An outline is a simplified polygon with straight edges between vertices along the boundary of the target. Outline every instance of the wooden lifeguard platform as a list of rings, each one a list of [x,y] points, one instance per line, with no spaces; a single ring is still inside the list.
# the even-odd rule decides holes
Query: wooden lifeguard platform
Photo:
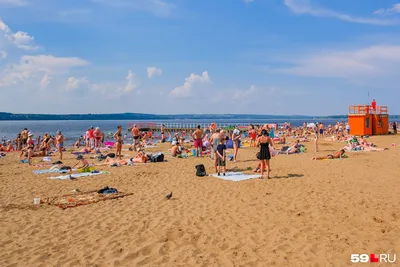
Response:
[[[370,105],[355,105],[349,107],[348,122],[350,126],[350,133],[354,135],[384,135],[388,134],[389,130],[389,123],[388,106],[377,106],[374,108]]]

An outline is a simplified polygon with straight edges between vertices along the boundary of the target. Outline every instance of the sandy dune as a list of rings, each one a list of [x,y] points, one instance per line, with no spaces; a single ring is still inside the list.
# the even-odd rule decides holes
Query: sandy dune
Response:
[[[204,163],[209,173],[213,173],[212,163],[209,158],[178,159],[167,157],[168,162],[119,168],[101,167],[100,170],[110,170],[111,174],[61,181],[46,179],[52,174],[32,175],[33,168],[17,162],[17,154],[10,154],[0,160],[0,266],[278,266],[353,266],[350,260],[350,253],[396,253],[400,265],[400,146],[392,147],[392,143],[400,143],[400,137],[388,136],[369,138],[380,147],[389,147],[388,151],[380,152],[348,153],[349,159],[314,161],[309,159],[315,155],[311,143],[305,143],[308,148],[308,153],[297,155],[280,155],[272,159],[272,180],[255,179],[239,182],[231,182],[212,177],[196,177],[194,165]],[[127,197],[64,210],[48,205],[32,206],[33,198],[67,194],[78,188],[82,191],[99,189],[107,185],[114,187],[121,191],[135,194]],[[228,169],[244,170],[257,164],[254,148],[240,149],[238,163],[229,162]],[[325,142],[320,145],[321,152],[317,155],[324,155],[341,147],[343,143]],[[75,162],[71,154],[67,154],[64,163],[69,166]],[[165,200],[163,196],[172,190],[174,194],[172,200]],[[167,150],[166,146],[151,151]]]

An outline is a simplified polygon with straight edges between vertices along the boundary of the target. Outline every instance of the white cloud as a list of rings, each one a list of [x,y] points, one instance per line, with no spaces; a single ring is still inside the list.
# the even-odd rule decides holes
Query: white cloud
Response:
[[[294,58],[292,63],[296,66],[280,69],[278,71],[302,76],[321,77],[359,78],[361,77],[368,78],[372,77],[394,75],[396,72],[398,64],[400,64],[400,46],[394,46],[383,45],[379,46],[373,46],[351,51],[334,51],[305,55],[299,58]]]
[[[148,77],[151,78],[157,75],[161,75],[162,74],[162,70],[155,67],[148,67],[147,70]]]
[[[284,4],[293,12],[297,14],[306,14],[318,17],[324,17],[335,18],[344,21],[355,23],[365,24],[382,25],[400,25],[400,20],[392,20],[372,18],[357,17],[345,14],[339,13],[335,11],[327,9],[322,8],[318,8],[311,6],[307,0],[284,0]]]
[[[38,47],[33,45],[34,37],[30,36],[26,32],[18,31],[14,34],[12,31],[9,27],[4,21],[0,19],[0,30],[4,32],[4,36],[8,39],[8,41],[12,43],[16,46],[21,49],[28,50],[34,50],[38,49]]]
[[[19,64],[13,64],[6,67],[0,74],[0,87],[19,83],[29,78],[34,77],[39,73],[60,74],[67,72],[71,68],[82,66],[89,64],[88,62],[82,59],[74,57],[57,57],[50,55],[38,55],[34,56],[21,56]]]
[[[199,83],[207,83],[211,82],[210,78],[207,71],[204,71],[201,76],[197,74],[194,73],[190,74],[190,76],[185,79],[185,81],[184,85],[177,87],[170,92],[170,96],[171,95],[175,97],[187,97],[191,95],[191,91],[194,84]]]
[[[27,2],[23,0],[0,0],[0,5],[11,6],[23,6],[27,5]]]
[[[246,3],[250,3],[255,1],[254,0],[242,0]]]
[[[1,58],[3,59],[7,58],[8,54],[6,51],[1,50],[0,53]]]
[[[47,87],[50,83],[52,79],[50,78],[52,77],[49,77],[48,73],[45,73],[40,83],[41,87],[44,89],[48,88]]]
[[[396,3],[398,4],[394,4],[391,8],[382,8],[377,10],[372,14],[384,16],[388,16],[400,13],[400,3]]]
[[[69,77],[67,81],[66,90],[67,91],[73,91],[73,90],[81,88],[82,86],[86,86],[90,84],[88,79],[87,77],[77,78],[73,77]]]
[[[127,78],[126,76],[127,83],[124,89],[124,92],[131,92],[136,89],[139,85],[136,76],[137,75],[130,70],[128,72]]]
[[[157,16],[164,17],[169,17],[176,8],[176,6],[166,1],[160,0],[92,0],[92,2],[108,5],[113,7],[122,8],[128,8],[143,11],[150,12]]]
[[[252,86],[248,89],[243,91],[237,91],[233,94],[232,99],[234,102],[239,101],[239,102],[245,99],[254,97],[254,92],[255,94],[257,90],[255,86],[254,85],[250,85]]]

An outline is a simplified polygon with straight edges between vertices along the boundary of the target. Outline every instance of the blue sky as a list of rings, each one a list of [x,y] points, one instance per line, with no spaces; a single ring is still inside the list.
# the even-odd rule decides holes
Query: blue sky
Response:
[[[347,113],[348,105],[365,104],[368,100],[368,92],[380,104],[389,106],[390,114],[400,114],[399,68],[400,64],[400,2],[387,0],[334,0],[154,0],[0,0],[0,88],[3,96],[0,111],[19,113],[99,113],[132,112],[165,114],[180,113],[221,113],[326,115]]]

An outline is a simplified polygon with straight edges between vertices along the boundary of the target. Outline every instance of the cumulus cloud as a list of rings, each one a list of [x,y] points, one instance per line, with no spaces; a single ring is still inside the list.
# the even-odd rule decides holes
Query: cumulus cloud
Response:
[[[0,5],[9,6],[23,6],[27,5],[27,2],[23,0],[0,0]]]
[[[284,0],[284,4],[294,13],[299,14],[305,14],[314,16],[319,17],[325,17],[338,19],[344,21],[355,23],[365,24],[380,25],[384,26],[385,25],[400,25],[400,20],[392,20],[372,18],[358,17],[350,15],[337,12],[329,9],[314,7],[308,3],[311,1],[303,0]]]
[[[14,64],[7,66],[5,70],[3,70],[0,76],[0,87],[19,83],[29,78],[33,77],[39,73],[47,73],[51,74],[64,73],[70,69],[75,67],[84,66],[90,63],[82,59],[74,57],[57,57],[50,55],[37,55],[33,56],[21,56],[19,64]]]
[[[18,31],[14,33],[4,21],[0,19],[0,30],[1,30],[8,41],[12,43],[17,47],[21,49],[28,50],[37,50],[38,48],[37,46],[33,45],[34,37],[29,35],[26,32]]]
[[[251,85],[249,89],[242,91],[237,91],[233,94],[232,99],[234,101],[241,101],[250,97],[254,97],[254,92],[255,94],[257,90],[255,86],[256,85]]]
[[[373,46],[356,50],[348,51],[332,51],[321,53],[311,54],[305,55],[299,58],[294,58],[293,65],[295,66],[281,69],[277,71],[303,76],[320,77],[329,77],[354,78],[390,75],[395,73],[396,66],[400,63],[400,46],[395,46],[381,45],[379,46]]]
[[[174,88],[169,94],[175,97],[187,97],[191,95],[192,88],[194,84],[199,83],[207,83],[211,82],[210,78],[207,71],[205,71],[200,75],[194,73],[190,74],[190,76],[185,79],[185,81],[184,85]]]
[[[130,70],[128,72],[127,78],[126,76],[127,83],[124,89],[124,92],[131,92],[137,88],[139,84],[138,83],[137,78],[135,73]]]
[[[90,84],[88,78],[86,77],[77,78],[75,77],[69,77],[67,81],[66,90],[67,91],[73,91],[73,90],[81,88],[82,86],[86,86]]]
[[[400,13],[400,3],[396,3],[398,4],[394,4],[391,8],[382,8],[375,11],[374,12],[373,14],[383,16],[388,16]]]
[[[162,74],[162,70],[155,67],[148,67],[147,70],[148,77],[151,78],[157,75],[161,75]]]

